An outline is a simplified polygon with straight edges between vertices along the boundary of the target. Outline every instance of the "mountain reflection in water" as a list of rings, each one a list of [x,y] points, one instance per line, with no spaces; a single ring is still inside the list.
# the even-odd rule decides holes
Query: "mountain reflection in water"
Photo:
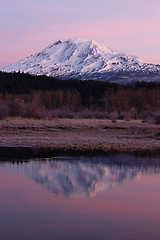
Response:
[[[160,173],[160,163],[156,157],[153,159],[151,161],[149,157],[136,157],[131,154],[122,154],[114,155],[95,157],[64,157],[45,159],[36,159],[30,160],[26,162],[5,162],[1,163],[1,167],[6,168],[39,183],[46,188],[52,191],[57,196],[61,195],[72,198],[87,197],[91,197],[95,195],[99,192],[110,188],[117,184],[123,183],[126,181],[135,180],[143,175],[150,174],[155,174]]]

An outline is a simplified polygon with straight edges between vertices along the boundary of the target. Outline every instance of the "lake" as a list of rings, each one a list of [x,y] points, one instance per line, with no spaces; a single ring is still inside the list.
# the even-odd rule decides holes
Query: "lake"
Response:
[[[141,240],[160,239],[160,155],[145,155],[129,154],[110,154],[93,156],[57,156],[50,158],[22,160],[1,160],[0,165],[0,238],[3,240],[26,240],[30,239],[47,240],[53,239],[58,240],[101,240],[109,239],[114,240],[118,239]]]

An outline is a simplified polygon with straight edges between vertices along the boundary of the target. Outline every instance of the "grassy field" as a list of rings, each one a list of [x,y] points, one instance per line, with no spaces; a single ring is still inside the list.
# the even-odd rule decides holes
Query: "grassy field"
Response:
[[[88,119],[64,119],[42,120],[15,119],[0,120],[0,147],[29,147],[38,149],[42,148],[55,150],[62,149],[60,150],[83,151],[105,151],[103,152],[112,151],[155,151],[160,152],[160,125],[151,124],[140,120],[132,120],[130,121],[118,120],[114,122],[110,120]]]

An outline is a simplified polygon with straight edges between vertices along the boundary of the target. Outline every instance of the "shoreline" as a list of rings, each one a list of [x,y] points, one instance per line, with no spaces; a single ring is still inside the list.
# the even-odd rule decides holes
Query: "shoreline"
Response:
[[[143,157],[152,155],[153,156],[160,156],[160,151],[113,151],[115,150],[104,151],[100,149],[89,151],[91,150],[84,150],[86,151],[80,150],[76,150],[70,149],[66,150],[62,149],[40,148],[24,147],[0,147],[0,161],[11,160],[25,160],[35,158],[48,158],[60,156],[62,157],[69,156],[73,156],[71,157],[78,156],[85,156],[89,157],[96,156],[106,156],[112,154],[132,154],[138,157],[139,156]]]
[[[16,119],[8,119],[6,120],[0,120],[0,158],[7,157],[17,158],[26,157],[41,157],[64,154],[97,154],[101,153],[104,154],[113,152],[114,153],[126,152],[146,154],[147,153],[153,153],[160,154],[160,125],[156,125],[148,123],[145,123],[140,120],[125,121],[119,120],[113,122],[109,120],[89,119],[64,119],[42,120]]]

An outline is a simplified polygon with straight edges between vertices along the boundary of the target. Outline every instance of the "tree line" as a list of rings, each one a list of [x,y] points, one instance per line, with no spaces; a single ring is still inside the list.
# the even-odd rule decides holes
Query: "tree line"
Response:
[[[51,117],[72,117],[76,116],[87,117],[110,118],[114,116],[117,118],[124,118],[128,116],[132,118],[144,118],[148,116],[152,116],[154,114],[159,115],[160,109],[160,84],[155,83],[137,82],[133,85],[121,85],[113,83],[92,80],[84,81],[75,79],[65,80],[60,80],[55,78],[44,76],[37,76],[21,73],[10,73],[0,72],[0,118],[4,118],[10,116],[15,116],[39,118]]]

